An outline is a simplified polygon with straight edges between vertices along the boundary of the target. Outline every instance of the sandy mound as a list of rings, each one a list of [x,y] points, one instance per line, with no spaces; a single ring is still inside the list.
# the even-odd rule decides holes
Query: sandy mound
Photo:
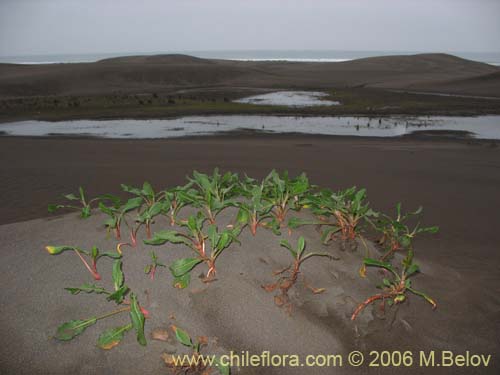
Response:
[[[84,221],[73,214],[63,216],[1,226],[2,250],[1,280],[4,288],[1,298],[3,317],[0,331],[3,342],[0,350],[4,373],[88,374],[92,373],[115,374],[134,373],[151,374],[168,373],[160,357],[162,353],[187,353],[186,349],[170,338],[168,342],[150,340],[152,330],[175,324],[194,336],[208,336],[217,343],[213,349],[216,353],[248,351],[255,355],[267,350],[277,354],[346,354],[353,350],[367,350],[396,348],[414,351],[436,349],[444,344],[453,347],[451,332],[440,329],[439,318],[422,299],[410,297],[410,301],[396,308],[387,308],[384,314],[376,307],[368,307],[354,323],[349,319],[357,304],[376,291],[374,287],[380,280],[380,273],[370,269],[366,279],[359,278],[358,271],[363,257],[368,253],[376,255],[378,250],[371,245],[366,248],[360,244],[355,252],[341,251],[337,243],[323,246],[314,227],[304,227],[290,234],[285,231],[279,237],[264,229],[259,229],[255,238],[246,228],[240,237],[242,245],[232,244],[217,260],[218,280],[205,285],[197,276],[186,290],[177,290],[171,286],[172,278],[167,268],[159,268],[154,282],[144,272],[144,267],[150,262],[149,251],[154,250],[162,263],[171,264],[174,260],[188,256],[189,250],[181,245],[168,244],[157,247],[140,245],[136,248],[124,247],[123,269],[127,284],[136,293],[143,306],[152,314],[146,322],[147,347],[138,346],[133,333],[128,333],[120,345],[107,352],[96,347],[97,336],[106,329],[127,323],[127,314],[99,322],[72,341],[61,343],[52,338],[57,327],[66,321],[94,316],[114,309],[114,304],[106,302],[103,296],[88,294],[70,295],[63,287],[75,287],[92,280],[76,256],[70,252],[51,257],[43,248],[47,245],[74,245],[86,249],[96,244],[101,250],[114,250],[117,241],[105,233],[103,214],[97,214]],[[289,265],[291,257],[279,244],[280,237],[294,244],[301,234],[306,238],[308,250],[327,251],[340,260],[313,258],[305,263],[302,270],[308,284],[327,289],[323,294],[314,295],[299,282],[290,294],[293,305],[291,316],[273,304],[273,293],[266,292],[261,286],[275,281],[272,272]],[[452,271],[426,264],[423,258],[417,259],[427,276],[416,278],[416,283],[425,290],[431,290],[444,280],[458,277]],[[251,374],[298,373],[331,373],[332,369],[315,367],[310,369],[284,367],[280,368],[247,368],[233,369],[233,373]],[[103,258],[98,264],[103,286],[111,288],[111,260]],[[363,367],[356,369],[345,365],[335,373],[363,373]],[[227,210],[219,215],[218,222],[226,224],[235,213]],[[168,227],[166,222],[160,221],[154,224],[153,231]],[[199,265],[192,276],[206,272],[206,265]]]
[[[135,93],[154,92],[160,90],[177,90],[195,87],[233,88],[237,87],[270,88],[321,88],[350,87],[409,88],[418,83],[429,83],[427,88],[432,89],[432,82],[446,80],[459,80],[499,72],[497,67],[444,54],[423,54],[408,56],[390,56],[369,58],[337,63],[303,63],[238,61],[203,59],[184,55],[133,56],[107,59],[94,63],[27,65],[0,64],[0,98],[54,95],[113,95],[117,93]],[[463,94],[481,92],[481,87],[471,84],[464,87]],[[492,95],[499,92],[491,88],[487,91]]]

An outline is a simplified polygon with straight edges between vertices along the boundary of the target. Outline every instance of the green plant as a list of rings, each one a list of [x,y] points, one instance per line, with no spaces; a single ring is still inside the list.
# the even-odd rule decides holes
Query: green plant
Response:
[[[290,208],[297,210],[301,208],[301,200],[312,187],[310,185],[308,179],[304,173],[293,179],[289,179],[288,172],[283,172],[281,176],[274,170],[264,179],[265,186],[264,195],[266,200],[272,203],[273,207],[272,212],[274,219],[273,227],[275,228],[275,232],[278,232],[281,225],[285,219],[287,213]]]
[[[147,238],[151,238],[151,224],[155,221],[153,221],[155,217],[161,213],[164,209],[164,204],[166,203],[159,201],[161,202],[156,202],[151,205],[146,207],[144,211],[140,213],[136,219],[136,223],[138,223],[137,228],[141,225],[145,225]],[[136,240],[137,229],[133,232],[134,234],[133,239],[135,244]]]
[[[296,218],[292,218],[288,224],[290,228],[295,228],[303,225],[312,224],[321,226],[325,228],[322,233],[322,241],[325,245],[338,234],[343,241],[355,244],[354,240],[360,233],[362,220],[368,220],[372,217],[377,217],[378,213],[369,208],[369,204],[365,202],[366,196],[366,189],[357,190],[355,186],[347,189],[334,193],[327,189],[322,190],[317,194],[307,196],[304,200],[304,205],[311,207],[313,213],[318,216],[318,220],[304,220]]]
[[[141,197],[130,198],[123,206],[115,207],[117,206],[107,206],[103,203],[99,201],[99,209],[104,213],[110,217],[104,223],[108,230],[114,230],[116,239],[121,239],[121,225],[124,220],[127,213],[142,206],[143,200]]]
[[[203,262],[207,264],[208,268],[205,281],[212,281],[216,273],[215,262],[219,255],[233,242],[238,242],[237,237],[241,231],[241,227],[227,228],[220,233],[216,225],[209,225],[206,236],[203,232],[203,223],[205,219],[202,213],[199,212],[197,216],[191,215],[186,222],[180,224],[187,229],[186,233],[171,230],[156,232],[151,240],[144,240],[145,243],[151,245],[161,245],[167,242],[178,244],[182,243],[194,251],[197,256],[194,258],[183,258],[174,262],[169,268],[174,278],[174,286],[178,288],[184,288],[188,286],[190,282],[190,273],[194,267]],[[210,251],[206,245],[206,239],[208,239],[210,244]]]
[[[148,182],[144,182],[142,188],[133,187],[125,184],[120,184],[123,191],[137,196],[141,198],[145,202],[147,206],[152,206],[156,202],[157,196],[154,191],[150,183]]]
[[[296,248],[293,248],[287,240],[281,240],[280,245],[288,250],[293,258],[293,263],[289,266],[279,271],[275,271],[274,275],[279,277],[276,283],[265,285],[263,287],[266,291],[271,292],[279,288],[280,293],[276,295],[274,299],[277,306],[284,306],[291,310],[291,305],[289,301],[288,292],[295,284],[297,282],[300,271],[300,266],[307,260],[313,257],[326,257],[330,259],[335,259],[333,256],[327,253],[318,253],[316,252],[304,253],[306,245],[304,237],[301,236],[298,240]],[[324,289],[320,288],[319,289],[308,287],[313,293],[318,294],[324,291]]]
[[[145,225],[147,236],[149,239],[151,234],[151,229],[150,227],[154,217],[161,213],[164,208],[163,203],[160,198],[165,196],[163,192],[156,194],[149,182],[144,182],[142,188],[138,188],[123,184],[121,186],[123,191],[135,195],[143,201],[145,208],[138,216],[135,220],[137,224],[132,228],[128,225],[130,230],[132,243],[134,247],[136,244],[137,232],[142,225]]]
[[[228,207],[236,205],[233,199],[235,196],[239,182],[238,175],[228,172],[223,175],[220,174],[217,168],[215,168],[211,177],[205,174],[200,173],[196,171],[193,172],[193,177],[188,179],[192,184],[197,187],[199,191],[199,195],[192,203],[197,207],[202,208],[205,216],[210,224],[215,224],[216,216],[223,210]]]
[[[167,207],[167,212],[165,212],[169,217],[170,221],[170,225],[173,226],[176,224],[178,215],[181,209],[186,206],[196,201],[199,197],[197,191],[191,187],[193,183],[189,183],[183,186],[180,186],[164,191],[164,196],[165,202],[164,207]]]
[[[97,260],[102,257],[107,257],[117,259],[122,256],[118,253],[114,253],[110,252],[100,253],[99,249],[95,246],[92,247],[91,251],[85,251],[73,246],[45,246],[48,253],[52,255],[56,255],[60,254],[65,251],[70,250],[74,251],[86,268],[91,274],[95,280],[100,280],[101,277],[97,270]],[[84,255],[88,256],[91,260],[91,264],[88,263],[83,256]]]
[[[79,294],[83,292],[88,294],[92,293],[99,294],[103,294],[107,295],[107,301],[113,301],[118,304],[125,304],[129,305],[130,301],[126,300],[125,297],[130,290],[128,286],[125,283],[124,275],[122,269],[122,263],[120,259],[116,259],[113,265],[112,275],[114,290],[110,292],[104,288],[95,284],[85,283],[79,287],[69,287],[64,289],[68,291],[72,294],[75,295]]]
[[[83,292],[88,293],[103,294],[107,295],[107,301],[113,301],[119,305],[128,305],[128,307],[123,307],[103,315],[82,320],[75,320],[62,324],[57,331],[56,338],[63,341],[68,341],[81,334],[84,330],[98,321],[118,314],[124,312],[130,312],[130,317],[131,321],[129,324],[106,330],[99,337],[98,342],[98,346],[103,349],[110,349],[119,344],[125,333],[134,328],[137,334],[137,341],[142,345],[146,345],[144,333],[144,318],[148,316],[149,312],[140,306],[134,293],[132,293],[129,300],[124,299],[129,290],[125,284],[125,280],[122,268],[122,263],[120,259],[116,259],[113,265],[112,275],[114,291],[110,292],[104,288],[94,284],[86,283],[79,287],[66,288],[71,294],[76,295]]]
[[[166,267],[165,265],[159,262],[156,253],[153,251],[150,252],[150,258],[151,256],[152,263],[147,265],[144,270],[145,274],[149,274],[152,281],[153,279],[154,281],[155,274],[158,267]]]
[[[419,266],[413,262],[413,251],[409,250],[407,255],[402,262],[402,269],[400,273],[389,263],[369,258],[364,259],[364,265],[380,268],[389,271],[391,278],[383,278],[383,284],[378,286],[382,292],[369,297],[356,308],[350,319],[354,321],[361,311],[369,305],[379,300],[383,301],[380,307],[384,308],[386,299],[389,305],[398,304],[404,302],[407,298],[406,292],[408,291],[423,298],[432,305],[433,310],[437,306],[434,300],[424,293],[416,290],[412,287],[412,283],[410,278],[419,272]]]
[[[261,184],[256,184],[254,179],[247,178],[241,185],[241,191],[248,200],[246,201],[237,202],[236,206],[240,208],[237,217],[237,223],[243,226],[248,224],[251,232],[255,237],[258,226],[268,226],[262,221],[271,217],[271,211],[274,205],[264,199],[264,195],[265,185],[263,181]]]
[[[143,347],[147,344],[144,332],[144,323],[145,319],[144,314],[136,298],[135,294],[131,294],[131,301],[129,306],[120,308],[102,315],[79,320],[72,320],[59,326],[56,333],[55,338],[61,341],[68,341],[73,339],[85,331],[89,327],[95,324],[99,321],[124,312],[129,312],[131,323],[104,331],[98,338],[98,346],[103,349],[110,349],[119,344],[123,338],[124,334],[128,331],[132,329],[136,330],[137,340]]]
[[[104,195],[94,198],[90,200],[87,199],[83,188],[79,187],[78,195],[72,194],[74,193],[64,195],[63,197],[70,201],[77,202],[81,205],[79,206],[72,204],[67,205],[61,204],[48,204],[48,211],[52,213],[59,209],[71,209],[75,210],[80,211],[81,218],[87,218],[91,216],[92,204],[96,202],[104,200],[108,200],[112,201],[115,206],[120,204],[120,200],[116,197],[111,195]]]
[[[417,223],[415,227],[411,229],[404,223],[409,217],[421,215],[422,207],[419,207],[416,211],[403,214],[401,212],[401,203],[396,204],[396,219],[382,213],[373,225],[376,230],[382,233],[381,237],[378,241],[379,244],[385,248],[386,252],[381,258],[381,260],[386,260],[393,256],[396,251],[412,249],[412,242],[416,235],[422,233],[436,233],[440,230],[437,226],[427,227],[420,227],[420,223]]]
[[[230,367],[221,363],[220,358],[214,356],[204,357],[201,353],[201,349],[208,344],[208,338],[205,336],[198,337],[195,343],[187,332],[171,324],[171,328],[174,333],[176,340],[181,344],[191,349],[193,353],[189,356],[185,356],[180,360],[169,354],[163,353],[162,358],[167,366],[177,373],[182,373],[186,374],[193,373],[198,373],[207,374],[211,373],[212,367],[215,367],[221,375],[230,375]]]

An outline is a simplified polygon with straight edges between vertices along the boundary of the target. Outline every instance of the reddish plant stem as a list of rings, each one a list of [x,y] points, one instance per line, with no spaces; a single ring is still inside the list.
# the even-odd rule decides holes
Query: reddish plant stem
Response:
[[[89,272],[91,273],[95,280],[101,280],[101,277],[96,270],[92,269],[92,268],[88,263],[83,257],[77,249],[74,249],[74,250]]]
[[[354,321],[361,311],[369,305],[377,300],[382,299],[384,299],[390,297],[390,295],[382,294],[378,294],[370,297],[360,304],[358,306],[354,312],[351,317],[351,320]]]
[[[381,257],[381,260],[385,260],[391,255],[394,253],[400,248],[399,243],[398,244],[397,242],[392,245],[390,250],[385,254]]]
[[[257,219],[254,216],[251,220],[251,222],[250,229],[253,236],[257,235],[256,234],[258,223]]]

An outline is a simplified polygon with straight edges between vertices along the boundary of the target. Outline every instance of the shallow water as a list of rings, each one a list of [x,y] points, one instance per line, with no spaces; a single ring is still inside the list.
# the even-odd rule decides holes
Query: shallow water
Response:
[[[234,115],[236,116],[192,116],[175,119],[153,120],[85,120],[56,122],[36,121],[26,121],[0,124],[0,134],[18,136],[90,136],[108,138],[128,138],[132,139],[165,138],[206,135],[244,130],[273,133],[294,133],[374,137],[396,137],[423,131],[429,134],[446,134],[446,132],[462,132],[462,134],[481,139],[500,139],[500,116],[460,117],[386,117],[382,118],[356,117],[311,117]]]
[[[322,92],[298,91],[278,91],[280,92],[275,92],[243,98],[234,101],[238,103],[260,105],[283,106],[294,107],[298,108],[301,107],[324,106],[339,105],[340,102],[323,99],[329,95]]]

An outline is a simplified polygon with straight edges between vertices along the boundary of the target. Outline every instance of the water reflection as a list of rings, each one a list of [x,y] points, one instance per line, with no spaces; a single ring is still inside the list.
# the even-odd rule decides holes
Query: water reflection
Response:
[[[283,106],[300,108],[298,107],[324,106],[338,105],[341,104],[337,101],[326,100],[325,98],[329,95],[322,92],[298,91],[281,91],[279,92],[275,92],[243,98],[235,101],[238,103],[260,105]]]
[[[0,135],[31,136],[39,136],[62,135],[141,139],[152,138],[168,138],[216,134],[246,130],[247,131],[267,133],[293,133],[377,137],[395,137],[422,131],[428,134],[435,132],[442,135],[446,132],[469,134],[473,137],[484,139],[500,139],[500,116],[460,117],[439,117],[435,116],[407,117],[400,116],[396,117],[313,117],[236,115],[234,116],[192,116],[175,119],[157,120],[86,120],[55,122],[28,121],[0,124]]]

